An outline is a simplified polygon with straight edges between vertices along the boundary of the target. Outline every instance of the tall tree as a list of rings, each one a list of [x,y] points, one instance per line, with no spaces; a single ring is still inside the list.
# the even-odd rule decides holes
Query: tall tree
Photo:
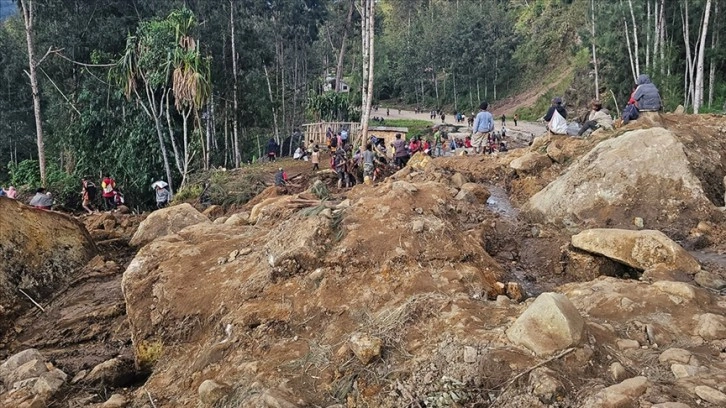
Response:
[[[712,0],[707,0],[706,3],[705,15],[703,20],[699,42],[698,56],[696,68],[696,77],[694,87],[694,91],[693,110],[695,114],[698,114],[703,103],[704,95],[704,61],[706,48],[705,48],[707,37],[710,15]]]

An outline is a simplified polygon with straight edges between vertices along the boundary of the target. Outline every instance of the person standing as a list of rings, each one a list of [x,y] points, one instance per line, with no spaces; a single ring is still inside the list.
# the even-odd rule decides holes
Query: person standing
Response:
[[[405,140],[402,140],[401,133],[396,133],[394,142],[391,144],[394,149],[394,154],[395,162],[396,166],[400,169],[406,166],[409,158],[409,155],[406,149],[406,144]]]
[[[115,179],[111,178],[110,174],[106,173],[102,182],[102,195],[104,199],[104,206],[107,212],[108,211],[115,209],[115,197],[114,190],[116,186]]]
[[[162,184],[157,183],[155,186],[155,198],[157,209],[161,209],[167,207],[171,199],[171,194],[167,187],[163,187]]]
[[[488,102],[485,101],[480,104],[480,112],[476,115],[472,129],[474,144],[473,145],[477,154],[481,152],[482,147],[486,145],[488,141],[489,135],[493,130],[494,126],[493,117],[491,113],[487,111],[488,107]]]
[[[369,184],[371,183],[374,174],[375,166],[374,162],[375,156],[373,152],[371,143],[368,143],[362,155],[363,163],[363,167],[364,183]]]
[[[518,114],[516,114],[513,116],[514,126],[517,127],[517,123],[519,118]]]
[[[85,211],[89,214],[93,214],[92,202],[96,199],[97,189],[94,183],[84,177],[82,180],[82,206]]]
[[[311,159],[313,166],[313,171],[319,171],[319,151],[317,147],[315,147],[312,152]]]
[[[503,114],[501,116],[501,121],[502,127],[505,127],[506,125],[506,116],[507,115]]]
[[[277,142],[276,142],[274,138],[270,138],[267,144],[267,146],[268,160],[271,162],[275,161],[279,150],[279,146]]]

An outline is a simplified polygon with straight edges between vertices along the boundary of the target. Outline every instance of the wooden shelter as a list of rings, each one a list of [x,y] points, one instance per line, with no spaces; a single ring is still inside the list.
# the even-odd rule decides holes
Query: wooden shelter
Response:
[[[327,142],[326,138],[326,134],[328,127],[335,134],[344,129],[348,130],[349,136],[349,140],[354,140],[359,136],[361,129],[361,124],[358,122],[319,122],[317,123],[303,124],[302,129],[304,133],[305,142],[309,144],[317,144],[321,147],[326,146]]]
[[[408,131],[408,127],[400,127],[378,126],[375,127],[369,127],[368,132],[369,137],[371,136],[375,136],[380,139],[384,139],[387,147],[395,139],[395,135],[400,133],[405,140]]]

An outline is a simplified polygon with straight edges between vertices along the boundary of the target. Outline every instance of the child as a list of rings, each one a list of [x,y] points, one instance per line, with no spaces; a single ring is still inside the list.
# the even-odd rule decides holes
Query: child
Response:
[[[314,148],[312,153],[311,158],[313,166],[313,171],[319,171],[319,152],[318,147]]]

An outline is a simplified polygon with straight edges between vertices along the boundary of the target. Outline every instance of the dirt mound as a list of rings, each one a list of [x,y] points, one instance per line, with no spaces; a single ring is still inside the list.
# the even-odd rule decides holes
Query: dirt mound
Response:
[[[59,213],[35,209],[24,205],[15,200],[0,196],[0,260],[0,332],[4,331],[13,318],[25,310],[34,307],[30,300],[22,294],[21,290],[34,299],[41,301],[72,279],[75,271],[96,255],[97,249],[86,230],[76,220]]]

